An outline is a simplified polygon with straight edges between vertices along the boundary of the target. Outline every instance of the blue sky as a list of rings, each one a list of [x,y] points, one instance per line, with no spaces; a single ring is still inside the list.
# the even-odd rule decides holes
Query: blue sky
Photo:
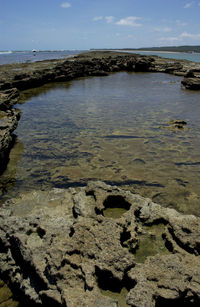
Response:
[[[155,46],[178,45],[200,45],[200,0],[70,0],[66,1],[58,0],[0,0],[0,50],[27,50],[31,49],[46,50],[74,49],[107,48],[133,48]]]

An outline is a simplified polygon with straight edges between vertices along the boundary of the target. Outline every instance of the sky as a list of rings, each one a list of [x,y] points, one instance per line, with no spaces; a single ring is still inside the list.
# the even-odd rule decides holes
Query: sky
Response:
[[[30,50],[34,49],[41,50],[86,50],[92,48],[133,48],[163,46],[200,45],[200,0],[66,0],[0,0],[0,50]]]

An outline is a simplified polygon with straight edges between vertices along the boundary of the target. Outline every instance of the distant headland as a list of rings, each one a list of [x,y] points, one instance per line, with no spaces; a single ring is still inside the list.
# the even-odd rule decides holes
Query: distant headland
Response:
[[[158,51],[175,52],[186,52],[193,53],[191,52],[200,53],[200,45],[195,45],[193,46],[189,45],[185,45],[183,46],[170,46],[154,47],[150,47],[132,48],[105,48],[104,50],[108,49],[111,50],[124,50],[145,51]],[[103,50],[101,49],[95,49],[96,50]],[[93,49],[91,49],[91,50],[95,50]]]

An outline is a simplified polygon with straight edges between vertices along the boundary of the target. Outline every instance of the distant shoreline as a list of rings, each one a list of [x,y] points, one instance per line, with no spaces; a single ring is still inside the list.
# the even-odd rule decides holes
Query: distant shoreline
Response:
[[[113,48],[107,49],[109,48],[102,49],[95,49],[96,50],[117,50],[124,51],[122,50],[141,52],[165,52],[172,53],[170,52],[177,53],[200,53],[200,45],[195,45],[191,46],[189,45],[186,45],[182,46],[172,46],[154,47],[150,47],[132,48]],[[91,49],[91,50],[95,50],[93,49]]]
[[[159,50],[141,50],[143,49],[139,50],[134,50],[126,49],[123,51],[129,51],[140,52],[144,52],[149,53],[149,52],[153,53],[151,52],[167,53],[171,53],[175,54],[173,53],[177,54],[180,53],[184,53],[189,54],[187,53],[191,54],[190,53],[194,54],[192,53],[196,54],[200,54],[200,52],[194,52],[178,51],[165,51],[161,50],[163,51]]]

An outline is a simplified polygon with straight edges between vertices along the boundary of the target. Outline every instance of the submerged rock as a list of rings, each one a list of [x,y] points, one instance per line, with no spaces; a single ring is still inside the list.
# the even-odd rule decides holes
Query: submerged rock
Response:
[[[200,218],[191,215],[185,216],[172,209],[164,208],[148,199],[124,190],[107,185],[101,182],[91,182],[84,188],[54,189],[50,191],[36,191],[25,194],[4,204],[0,211],[0,264],[1,276],[15,286],[16,291],[25,301],[45,306],[118,306],[117,300],[111,297],[104,296],[100,288],[114,292],[120,292],[122,288],[128,289],[127,302],[130,306],[160,306],[170,304],[186,306],[197,306],[200,302]],[[146,255],[145,263],[139,263],[134,255],[140,245],[140,235],[148,231],[151,233],[151,226],[162,225],[159,230],[167,251],[167,253]],[[124,208],[123,214],[117,218],[104,217],[104,209],[113,208]]]
[[[187,122],[183,120],[175,119],[177,120],[172,120],[167,124],[166,128],[171,129],[169,130],[176,131],[183,130],[187,129]]]

